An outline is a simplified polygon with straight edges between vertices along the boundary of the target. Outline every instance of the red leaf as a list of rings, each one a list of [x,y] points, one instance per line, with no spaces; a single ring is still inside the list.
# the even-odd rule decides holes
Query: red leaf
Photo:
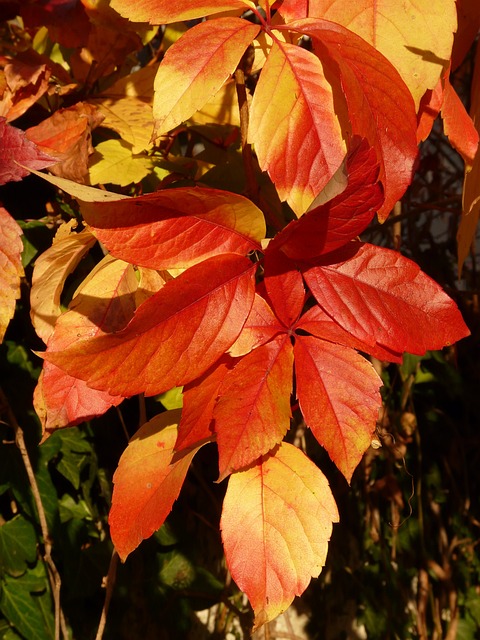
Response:
[[[214,189],[186,187],[160,191],[135,198],[112,202],[96,202],[82,203],[81,208],[83,216],[98,238],[115,256],[132,263],[156,269],[185,268],[212,256],[224,253],[238,253],[244,255],[252,250],[261,248],[259,242],[265,235],[265,224],[262,212],[247,199],[239,195]]]
[[[303,215],[299,220],[293,221],[275,237],[268,247],[265,257],[266,262],[270,249],[279,248],[288,256],[293,259],[308,260],[337,249],[356,237],[365,229],[381,206],[384,200],[382,188],[378,181],[379,170],[374,151],[364,140],[356,145],[347,158],[348,185],[344,191],[325,204],[319,206]]]
[[[352,349],[312,337],[297,335],[294,348],[297,391],[300,408],[307,424],[319,442],[327,451],[333,461],[349,482],[355,469],[369,445],[376,426],[381,399],[379,388],[383,383],[370,363]]]
[[[270,450],[281,441],[290,425],[290,397],[292,389],[293,371],[293,349],[288,335],[282,334],[242,358],[232,371],[227,374],[219,390],[219,395],[214,412],[214,429],[216,433],[219,453],[219,461],[220,481],[233,471],[245,467]]]
[[[56,163],[57,159],[40,151],[35,143],[31,142],[26,136],[25,132],[8,124],[5,118],[0,117],[0,184],[4,184],[10,181],[19,181],[29,174],[28,168],[35,169],[42,169]],[[19,166],[19,163],[24,166]]]
[[[302,215],[339,167],[345,154],[345,148],[339,123],[335,112],[331,88],[325,78],[322,64],[314,54],[297,46],[286,43],[274,43],[261,73],[255,92],[251,107],[249,131],[249,142],[253,143],[261,168],[268,172],[277,189],[281,199],[288,202],[297,215]]]
[[[233,359],[226,355],[216,364],[201,376],[184,387],[183,392],[183,404],[182,413],[175,450],[179,451],[198,444],[213,437],[213,429],[211,425],[213,418],[213,413],[220,386],[228,372],[233,367]]]
[[[173,458],[175,441],[177,436],[177,425],[180,418],[180,410],[171,410],[158,415],[141,427],[130,441],[121,458],[114,476],[114,488],[109,521],[112,541],[122,561],[145,539],[149,537],[162,526],[179,494],[192,459],[198,448],[186,452]]]
[[[336,263],[308,268],[304,274],[307,284],[320,305],[332,318],[355,337],[372,346],[377,343],[397,353],[407,351],[414,354],[424,354],[427,349],[438,349],[455,342],[470,334],[456,305],[443,291],[440,286],[420,270],[418,265],[394,251],[367,244],[353,243],[337,253]]]
[[[266,290],[276,315],[283,323],[286,327],[290,327],[298,318],[303,308],[305,301],[305,289],[302,277],[295,265],[281,252],[267,249],[264,260],[264,281]],[[300,224],[305,216],[297,222]]]
[[[163,135],[189,119],[214,96],[234,72],[248,46],[259,32],[259,26],[235,17],[226,17],[197,24],[183,34],[167,51],[158,69],[154,84],[155,92],[153,107],[153,114],[155,121],[155,136]]]
[[[233,578],[241,590],[246,593],[255,612],[255,629],[273,619],[287,609],[296,595],[301,595],[312,577],[318,577],[324,565],[333,522],[338,522],[338,512],[326,478],[316,465],[293,445],[282,443],[272,455],[263,457],[259,462],[246,470],[234,473],[230,478],[224,501],[221,523],[222,536],[227,563]]]
[[[72,375],[86,380],[89,386],[107,391],[114,395],[130,396],[143,392],[147,395],[154,395],[189,382],[203,374],[228,349],[238,336],[253,303],[255,267],[247,258],[231,254],[211,258],[192,267],[173,280],[167,282],[163,288],[140,306],[126,328],[118,333],[80,341],[66,350],[45,353],[44,357]]]
[[[284,332],[285,328],[280,323],[268,304],[262,296],[255,294],[254,302],[248,317],[240,334],[229,350],[229,354],[234,357],[237,357],[245,355],[254,349],[264,344],[280,332]]]
[[[308,310],[299,320],[296,325],[295,329],[300,329],[309,333],[314,336],[331,342],[349,347],[369,354],[380,360],[392,362],[402,362],[402,354],[390,350],[378,344],[372,345],[360,340],[344,329],[325,313],[321,307],[316,305]]]
[[[380,219],[385,219],[395,203],[404,193],[412,179],[414,165],[417,155],[416,130],[417,126],[415,106],[410,92],[396,69],[383,55],[357,35],[338,24],[320,19],[304,19],[288,24],[288,29],[294,29],[311,37],[315,51],[322,59],[334,61],[338,66],[342,88],[345,96],[352,133],[364,137],[375,150],[380,164],[380,178],[385,190],[385,202],[379,213]]]

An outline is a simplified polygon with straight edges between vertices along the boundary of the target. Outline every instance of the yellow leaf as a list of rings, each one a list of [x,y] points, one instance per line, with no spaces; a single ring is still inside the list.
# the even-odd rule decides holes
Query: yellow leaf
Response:
[[[39,337],[46,343],[53,331],[55,323],[61,313],[60,298],[66,278],[72,273],[82,258],[93,245],[97,239],[86,229],[80,233],[72,233],[55,241],[52,246],[39,256],[35,264],[32,280],[31,299],[31,317],[32,323]]]
[[[133,183],[138,183],[152,171],[152,161],[149,157],[143,156],[133,156],[132,151],[127,144],[120,140],[108,140],[98,144],[92,158],[92,163],[89,169],[90,182],[93,184],[104,184],[109,183],[118,185],[123,187]]]
[[[376,48],[396,67],[412,94],[417,108],[425,91],[435,87],[442,73],[448,65],[453,43],[453,35],[457,25],[455,0],[357,0],[310,0],[309,5],[308,16],[323,18],[340,24],[355,32]]]
[[[14,314],[15,309],[16,299],[20,297],[20,279],[23,275],[23,269],[21,261],[21,256],[23,248],[23,244],[21,240],[22,231],[16,222],[4,208],[0,206],[0,342],[3,340],[5,332],[10,321]]]

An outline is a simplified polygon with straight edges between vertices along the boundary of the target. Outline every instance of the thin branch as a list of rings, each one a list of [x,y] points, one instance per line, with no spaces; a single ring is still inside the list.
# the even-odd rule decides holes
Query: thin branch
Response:
[[[33,469],[24,438],[23,430],[19,424],[5,394],[0,387],[0,403],[6,414],[10,425],[13,429],[15,434],[15,442],[20,452],[25,469],[27,474],[38,515],[43,541],[43,560],[47,566],[52,592],[54,602],[55,622],[55,640],[60,640],[60,629],[64,638],[68,639],[69,635],[61,605],[60,598],[61,578],[52,557],[52,543],[47,523],[46,516],[36,478]]]
[[[118,554],[114,549],[111,559],[107,575],[104,581],[104,585],[106,589],[105,599],[99,623],[95,640],[101,640],[105,629],[108,611],[112,596],[116,578],[116,574],[119,558]]]

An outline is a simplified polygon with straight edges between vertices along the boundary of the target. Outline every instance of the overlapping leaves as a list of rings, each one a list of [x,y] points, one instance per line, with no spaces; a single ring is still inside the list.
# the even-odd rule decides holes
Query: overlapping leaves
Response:
[[[322,487],[318,508],[326,510],[326,524],[318,541],[305,523],[307,537],[315,550],[309,561],[299,563],[288,541],[286,518],[272,523],[266,488],[281,482],[285,469],[285,444],[278,448],[290,426],[293,380],[300,409],[313,434],[348,480],[371,441],[380,403],[380,380],[372,365],[359,352],[398,362],[404,350],[419,353],[454,342],[469,333],[454,303],[413,263],[395,252],[355,241],[384,200],[374,151],[365,141],[357,144],[345,163],[349,182],[345,190],[290,224],[271,241],[263,256],[263,281],[255,284],[259,240],[238,232],[231,203],[244,201],[199,188],[192,193],[205,205],[201,216],[215,219],[214,232],[242,239],[227,252],[204,256],[203,241],[192,265],[141,304],[128,324],[118,332],[82,339],[63,349],[49,348],[44,358],[99,391],[125,396],[141,393],[154,394],[185,384],[183,413],[175,416],[175,439],[172,430],[167,451],[161,457],[162,474],[153,501],[164,504],[153,520],[148,497],[157,466],[151,456],[157,444],[138,436],[127,449],[118,469],[111,524],[113,540],[124,556],[161,525],[179,491],[191,456],[198,447],[214,438],[218,446],[220,480],[233,474],[222,522],[224,543],[232,575],[252,600],[258,626],[280,612],[320,569],[335,512],[326,481],[305,462],[308,482],[320,482]],[[141,249],[150,268],[166,266],[157,248],[156,224],[178,224],[172,213],[175,191],[111,203],[89,203],[84,212],[95,230],[120,258],[136,259]],[[238,559],[238,549],[252,549],[249,530],[236,531],[229,495],[238,493],[237,483],[249,485],[266,517],[257,534],[265,540],[263,547]],[[120,237],[125,237],[121,219],[129,222],[130,242],[119,242],[111,220],[116,206]],[[303,519],[309,494],[288,507],[293,518]],[[272,552],[272,525],[285,540],[285,555]],[[122,504],[142,504],[127,524]],[[259,562],[265,566],[263,577],[253,583],[249,577]],[[193,195],[178,188],[179,217],[183,220],[182,203]],[[302,463],[295,457],[294,475],[302,477]],[[134,468],[142,468],[142,483],[137,483]],[[141,466],[143,459],[153,465],[151,473]],[[244,255],[257,247],[251,261]],[[298,578],[289,578],[290,564]],[[172,208],[162,208],[163,196]],[[135,465],[129,462],[135,446]],[[164,430],[153,432],[163,439]],[[251,208],[252,221],[258,214]]]

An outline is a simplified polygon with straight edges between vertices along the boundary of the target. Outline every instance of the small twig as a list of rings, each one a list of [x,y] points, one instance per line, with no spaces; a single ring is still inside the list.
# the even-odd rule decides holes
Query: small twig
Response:
[[[104,582],[106,590],[105,599],[99,623],[95,640],[101,640],[105,629],[108,611],[112,596],[116,578],[116,572],[119,558],[118,554],[114,549],[111,559],[107,575]]]
[[[60,629],[64,638],[68,638],[68,632],[60,600],[61,578],[52,557],[52,543],[48,527],[45,513],[38,485],[33,469],[24,438],[23,430],[19,424],[6,396],[0,387],[0,399],[1,405],[5,411],[10,425],[13,429],[15,434],[15,441],[21,455],[22,459],[29,481],[33,497],[37,510],[43,541],[43,549],[44,547],[43,559],[48,569],[48,574],[51,586],[54,603],[55,621],[55,640],[60,640]]]

